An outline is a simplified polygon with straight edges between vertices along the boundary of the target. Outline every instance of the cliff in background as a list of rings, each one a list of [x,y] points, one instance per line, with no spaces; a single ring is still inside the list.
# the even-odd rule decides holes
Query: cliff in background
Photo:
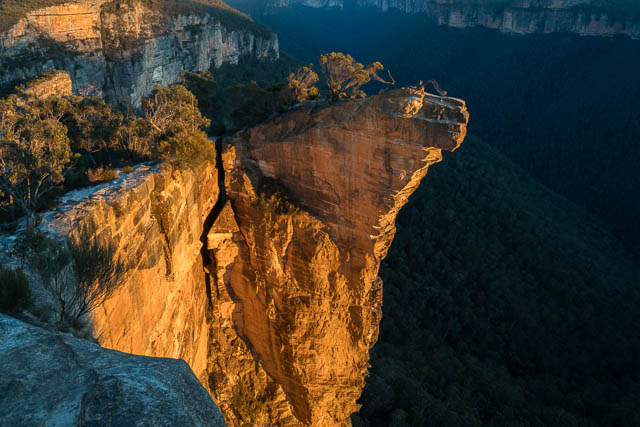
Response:
[[[94,224],[101,239],[113,242],[124,259],[130,260],[128,280],[104,306],[93,314],[93,327],[103,347],[149,356],[183,358],[215,399],[229,425],[346,425],[364,385],[370,349],[377,339],[382,303],[382,284],[377,272],[395,234],[394,218],[426,174],[429,165],[441,160],[441,150],[455,150],[465,137],[468,114],[463,101],[430,95],[417,88],[391,90],[369,98],[316,108],[307,106],[241,133],[226,143],[219,164],[188,172],[168,166],[139,168],[112,184],[87,192],[68,195],[64,205],[45,217],[44,228],[61,235],[77,232],[83,224]]]
[[[228,63],[237,63],[240,57],[247,56],[273,61],[279,57],[278,36],[225,5],[213,6],[195,1],[173,2],[155,2],[150,5],[139,0],[120,0],[108,2],[104,0],[74,1],[30,11],[8,30],[0,34],[0,84],[38,74],[53,69],[67,70],[73,81],[75,93],[85,96],[102,96],[110,101],[127,105],[139,105],[142,97],[149,94],[156,84],[167,86],[176,82],[183,71],[199,72]]]
[[[640,18],[636,10],[626,10],[624,5],[613,7],[609,4],[598,0],[508,0],[504,1],[488,0],[313,0],[272,0],[265,10],[269,13],[276,8],[299,4],[311,7],[338,7],[343,8],[347,6],[368,7],[378,8],[384,12],[394,9],[409,13],[423,13],[440,24],[460,28],[479,26],[495,29],[508,33],[521,34],[569,32],[590,36],[603,36],[626,35],[635,39],[640,39]]]

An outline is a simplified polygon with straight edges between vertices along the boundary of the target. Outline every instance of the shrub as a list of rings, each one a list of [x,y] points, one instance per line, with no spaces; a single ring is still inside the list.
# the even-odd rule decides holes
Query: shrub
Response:
[[[113,180],[118,178],[118,173],[114,169],[102,167],[100,167],[93,169],[89,169],[87,172],[88,180],[94,183],[97,182],[101,182]]]
[[[44,250],[47,238],[46,235],[37,228],[33,227],[28,227],[25,231],[18,236],[13,245],[13,254],[21,261],[21,265],[24,267],[25,263],[34,255]]]
[[[52,117],[45,105],[36,101],[22,106],[16,97],[6,100],[0,100],[0,187],[4,193],[9,194],[15,203],[22,208],[27,215],[27,224],[31,226],[36,224],[36,212],[41,198],[63,180],[71,154],[66,128],[56,117]]]
[[[124,264],[116,254],[116,249],[114,245],[100,243],[93,229],[89,227],[83,227],[79,234],[74,238],[67,239],[66,246],[61,242],[50,239],[45,239],[38,252],[31,255],[29,259],[30,265],[41,280],[45,289],[49,292],[58,306],[59,310],[58,321],[77,326],[84,316],[105,302],[121,284],[125,273]]]
[[[319,77],[313,70],[313,65],[311,64],[308,66],[300,66],[295,73],[290,73],[287,79],[288,83],[283,91],[283,99],[285,103],[289,105],[303,102],[309,99],[316,99],[319,93],[317,88],[312,85],[319,81]]]
[[[386,81],[380,77],[377,73],[385,68],[380,62],[374,62],[365,67],[363,64],[356,62],[354,58],[350,55],[346,55],[340,52],[334,52],[319,56],[318,59],[329,90],[330,99],[334,101],[345,98],[359,98],[367,96],[360,88],[371,81],[372,79],[384,84],[394,85],[395,83],[390,73],[389,74],[390,81]]]
[[[0,267],[0,312],[8,313],[17,312],[29,307],[31,304],[31,293],[27,277],[21,270],[16,270]]]

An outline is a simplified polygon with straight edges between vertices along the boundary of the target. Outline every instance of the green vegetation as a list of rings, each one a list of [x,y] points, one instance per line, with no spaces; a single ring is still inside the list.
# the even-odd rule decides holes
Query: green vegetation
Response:
[[[258,207],[264,212],[269,215],[297,215],[305,212],[292,199],[287,188],[278,181],[270,178],[263,177],[258,189],[258,197],[253,201],[254,205]]]
[[[184,83],[196,96],[199,104],[205,106],[202,110],[206,117],[210,118],[212,123],[208,133],[215,135],[227,134],[262,122],[283,109],[282,93],[285,85],[281,83],[273,86],[268,89],[264,89],[255,82],[248,84],[237,84],[227,87],[223,87],[217,84],[210,73],[206,72],[198,74],[188,73],[183,74]]]
[[[333,101],[345,98],[364,98],[366,95],[364,91],[360,90],[362,86],[368,83],[373,79],[381,83],[388,84],[392,84],[392,82],[388,82],[379,77],[377,73],[385,67],[379,62],[373,62],[366,67],[362,64],[355,61],[351,55],[346,55],[340,52],[333,52],[326,54],[320,55],[318,59],[324,78],[329,90],[329,98]]]
[[[203,130],[210,125],[210,121],[201,115],[196,97],[183,85],[174,85],[169,88],[157,86],[153,94],[143,101],[143,109],[145,117],[155,132],[149,137],[153,140],[152,145],[157,157],[164,160],[176,159],[180,162],[187,163],[204,160],[213,160],[215,156],[214,147]]]
[[[31,306],[31,293],[27,277],[22,271],[10,269],[0,266],[0,312],[5,313],[9,313],[18,312]]]
[[[214,156],[213,144],[203,130],[209,126],[209,121],[200,114],[196,97],[183,86],[175,85],[169,88],[159,88],[143,102],[143,117],[113,109],[102,100],[74,96],[56,97],[40,100],[24,95],[12,95],[0,101],[0,220],[12,222],[19,215],[27,215],[28,225],[36,225],[37,211],[50,208],[58,195],[67,190],[88,185],[92,182],[105,181],[117,178],[115,168],[146,160],[157,159],[186,164],[211,160]]]
[[[122,283],[125,275],[125,265],[116,254],[116,247],[108,242],[100,242],[93,228],[83,227],[76,237],[67,239],[66,244],[43,236],[38,237],[38,245],[28,253],[28,263],[40,279],[44,287],[51,295],[58,308],[58,321],[71,326],[79,326],[86,315],[105,302]]]
[[[445,155],[444,163],[432,167],[425,180],[398,217],[398,232],[380,273],[384,281],[384,305],[380,339],[372,351],[372,367],[361,402],[364,408],[353,417],[354,426],[555,425],[579,426],[600,425],[640,425],[640,366],[637,362],[640,351],[640,287],[640,266],[629,257],[615,238],[578,207],[533,181],[526,173],[477,138],[468,138],[457,152]]]
[[[283,91],[283,102],[288,105],[292,105],[303,102],[307,100],[313,100],[318,98],[319,92],[317,88],[313,85],[319,81],[319,77],[313,70],[313,64],[309,64],[308,66],[302,66],[297,69],[295,73],[290,73],[287,79],[287,84]]]
[[[233,64],[225,63],[219,68],[212,67],[210,71],[221,90],[233,86],[244,84],[250,84],[254,83],[263,88],[268,88],[286,82],[289,74],[296,71],[297,68],[303,64],[285,53],[280,52],[280,58],[275,61],[268,61],[262,60],[252,57],[241,57],[238,64]]]
[[[233,388],[233,394],[231,400],[231,406],[236,416],[242,421],[242,426],[250,426],[255,425],[256,417],[263,409],[264,404],[255,399],[255,396],[246,389],[242,383],[237,383]]]
[[[55,185],[63,181],[65,168],[69,162],[71,153],[67,130],[52,112],[42,108],[40,103],[29,103],[22,107],[14,99],[0,102],[0,190],[9,197],[10,201],[17,204],[26,213],[28,226],[35,225],[36,218],[35,214],[40,198],[55,188]]]

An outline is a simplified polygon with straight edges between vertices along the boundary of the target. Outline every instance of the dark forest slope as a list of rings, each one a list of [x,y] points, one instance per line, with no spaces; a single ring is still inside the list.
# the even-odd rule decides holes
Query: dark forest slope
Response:
[[[613,237],[574,204],[542,187],[506,158],[478,139],[469,138],[457,152],[446,155],[444,163],[432,167],[424,182],[398,217],[398,234],[380,272],[384,282],[384,305],[380,339],[372,352],[372,368],[362,400],[364,407],[354,418],[354,425],[418,425],[441,426],[468,425],[640,425],[640,414],[636,403],[640,401],[640,319],[640,271]]]

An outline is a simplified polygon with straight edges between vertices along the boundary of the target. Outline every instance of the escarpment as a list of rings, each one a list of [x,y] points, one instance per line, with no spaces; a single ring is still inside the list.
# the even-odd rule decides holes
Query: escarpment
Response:
[[[190,171],[167,166],[139,168],[115,184],[98,190],[80,202],[72,200],[47,217],[46,226],[62,234],[75,231],[84,223],[95,224],[99,237],[114,242],[131,265],[129,279],[105,305],[94,313],[92,322],[103,346],[141,355],[183,358],[211,394],[229,425],[348,425],[366,377],[370,348],[376,343],[382,312],[382,285],[377,272],[393,238],[395,217],[432,165],[441,160],[441,150],[455,150],[465,137],[468,114],[463,101],[429,95],[419,88],[390,90],[369,98],[322,106],[306,105],[221,142],[217,164]]]
[[[274,61],[279,55],[277,35],[223,4],[214,6],[198,1],[170,2],[161,1],[149,3],[138,0],[97,0],[71,1],[30,11],[9,29],[0,33],[0,83],[37,75],[53,69],[66,70],[72,78],[75,93],[85,96],[101,96],[110,101],[128,106],[138,106],[142,98],[150,93],[157,84],[167,86],[178,81],[183,71],[199,72],[228,63],[237,63],[241,57],[248,56]]]
[[[368,352],[377,339],[382,303],[382,284],[378,276],[379,265],[393,239],[395,216],[422,179],[430,165],[440,160],[441,150],[455,150],[465,137],[467,114],[463,101],[435,97],[415,88],[389,91],[362,101],[351,101],[323,108],[302,108],[273,121],[241,133],[231,140],[223,154],[226,190],[236,218],[228,240],[237,254],[230,264],[228,259],[217,261],[228,254],[216,244],[211,250],[213,261],[225,271],[218,275],[218,289],[229,293],[226,312],[235,333],[257,357],[261,369],[280,386],[291,403],[294,419],[268,419],[272,423],[299,422],[312,425],[341,425],[354,413],[367,370]],[[214,396],[225,380],[215,379]],[[264,390],[255,397],[268,394],[268,381]],[[209,235],[214,239],[219,233],[214,229]],[[279,416],[278,408],[268,407]]]
[[[345,7],[353,4],[359,7],[368,7],[380,9],[384,12],[394,9],[409,13],[421,13],[443,25],[460,28],[479,26],[495,29],[508,33],[524,34],[570,32],[582,35],[603,36],[626,35],[635,39],[640,39],[640,16],[628,12],[621,6],[597,0],[512,0],[502,1],[480,0],[476,1],[460,0],[355,0],[351,2],[343,0],[273,0],[265,10],[272,12],[275,8],[288,6],[292,4],[300,4],[311,7]]]

